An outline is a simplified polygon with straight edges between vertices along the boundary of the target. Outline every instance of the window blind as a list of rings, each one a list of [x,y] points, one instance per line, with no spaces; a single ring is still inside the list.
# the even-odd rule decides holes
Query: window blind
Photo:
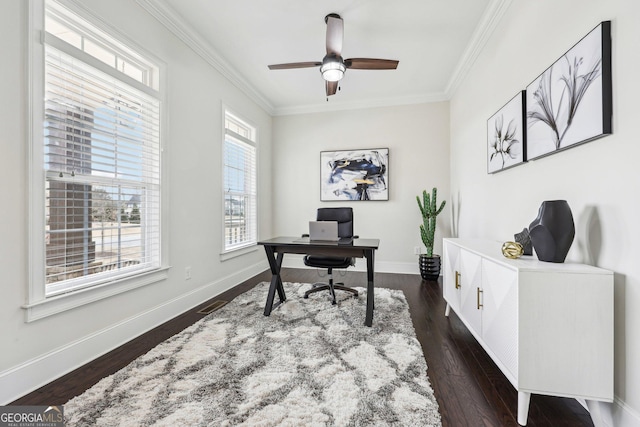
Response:
[[[45,190],[46,296],[53,295],[160,267],[160,103],[158,99],[122,81],[115,70],[112,75],[90,65],[82,60],[84,53],[80,51],[72,55],[46,44],[45,49],[45,101],[44,146]]]
[[[255,131],[250,127],[239,120],[227,114],[225,128],[223,180],[224,186],[224,205],[225,209],[224,216],[224,250],[228,251],[255,244],[257,240],[257,231],[256,148],[255,143],[252,139]]]

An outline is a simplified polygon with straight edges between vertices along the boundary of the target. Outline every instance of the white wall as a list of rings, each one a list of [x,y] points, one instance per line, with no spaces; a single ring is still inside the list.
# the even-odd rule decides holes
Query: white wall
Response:
[[[296,236],[308,231],[307,221],[315,218],[317,207],[351,206],[354,210],[354,232],[362,237],[381,238],[380,248],[376,254],[376,271],[419,273],[414,247],[422,245],[418,228],[421,220],[415,197],[425,189],[438,188],[440,200],[447,199],[449,192],[449,125],[448,102],[436,103],[274,117],[273,126],[274,209],[273,224],[274,235],[287,235]],[[377,148],[389,148],[389,201],[347,202],[320,202],[320,151]],[[448,232],[448,208],[438,218],[437,237]],[[302,266],[292,255],[293,265],[285,258],[285,265]],[[434,253],[441,254],[441,241],[435,244]],[[367,268],[363,262],[357,268]]]
[[[2,123],[0,167],[0,187],[4,206],[0,223],[0,343],[0,405],[170,318],[205,297],[212,296],[266,266],[262,250],[220,263],[221,204],[220,183],[220,135],[222,102],[260,127],[260,237],[301,234],[319,206],[350,205],[356,210],[356,233],[382,239],[376,260],[378,271],[418,271],[412,247],[420,245],[418,230],[419,216],[414,197],[424,188],[438,187],[441,200],[460,197],[460,236],[508,239],[533,219],[542,200],[567,198],[578,224],[591,206],[598,212],[587,238],[579,235],[569,258],[583,259],[580,243],[594,243],[596,265],[616,271],[616,365],[614,419],[618,425],[632,425],[640,419],[640,248],[635,241],[640,234],[637,160],[640,156],[638,108],[640,81],[636,76],[640,63],[640,3],[635,0],[515,0],[450,103],[442,103],[277,117],[273,119],[130,0],[83,0],[89,9],[167,63],[169,83],[166,146],[169,194],[170,279],[32,323],[25,323],[21,306],[26,301],[28,244],[26,104],[26,1],[4,0],[0,17],[0,52],[4,53],[0,76],[0,119]],[[601,20],[612,19],[613,23],[614,135],[492,176],[486,174],[486,120]],[[388,147],[390,151],[390,202],[323,203],[319,201],[319,152],[324,150]],[[438,237],[450,235],[449,207],[439,219]],[[192,266],[193,280],[184,281],[184,267]]]
[[[260,236],[271,236],[271,117],[131,0],[86,0],[82,2],[88,9],[159,58],[167,64],[168,93],[166,107],[167,131],[164,139],[168,194],[168,229],[170,274],[167,280],[27,324],[21,307],[26,301],[28,273],[27,252],[27,118],[25,97],[27,93],[26,51],[26,2],[22,0],[4,0],[0,17],[0,48],[4,62],[0,70],[0,119],[2,123],[0,167],[0,192],[3,206],[0,224],[0,344],[0,405],[5,403],[105,352],[141,333],[267,268],[263,251],[259,250],[224,262],[220,261],[222,222],[221,173],[222,103],[259,127],[259,191],[267,197],[260,197]],[[192,280],[186,281],[184,277],[185,266],[192,266]]]
[[[640,132],[639,108],[640,82],[637,71],[640,66],[640,2],[633,0],[542,0],[536,1],[514,0],[497,29],[474,64],[468,76],[451,101],[451,191],[461,199],[460,236],[509,240],[536,217],[540,202],[552,199],[566,199],[571,207],[579,230],[568,258],[580,261],[588,258],[582,248],[588,243],[592,244],[594,264],[615,271],[615,405],[604,407],[612,412],[614,425],[640,425],[640,273],[640,247],[636,241],[640,234],[638,184],[640,180],[638,136]],[[492,175],[486,174],[486,120],[599,23],[604,20],[612,20],[613,58],[613,135]],[[595,209],[594,219],[585,227],[589,209]]]

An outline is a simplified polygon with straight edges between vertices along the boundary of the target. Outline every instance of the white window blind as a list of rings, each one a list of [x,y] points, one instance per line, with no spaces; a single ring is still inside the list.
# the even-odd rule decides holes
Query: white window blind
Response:
[[[106,66],[91,55],[48,32],[45,38],[45,112],[44,135],[45,203],[45,295],[50,296],[111,281],[160,267],[160,102],[154,91],[114,67]],[[59,30],[60,25],[48,25],[59,21],[60,9],[55,9],[55,15],[47,8],[47,31],[51,28]],[[64,22],[70,27],[76,16],[67,12]],[[117,50],[117,46],[110,40],[111,50]],[[83,29],[89,24],[82,20]]]
[[[134,80],[158,91],[159,81],[159,70],[158,66],[134,50],[125,45],[107,33],[53,0],[48,0],[46,6],[45,27],[48,35],[54,36],[67,46],[72,46],[112,68],[117,70]]]
[[[227,252],[255,244],[257,240],[257,207],[256,174],[256,154],[255,129],[236,117],[227,112],[225,116],[225,138],[223,147],[224,218],[224,251]]]

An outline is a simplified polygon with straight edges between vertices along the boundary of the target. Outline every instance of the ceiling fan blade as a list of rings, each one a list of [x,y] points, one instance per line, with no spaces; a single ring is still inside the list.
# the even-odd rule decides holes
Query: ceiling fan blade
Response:
[[[336,94],[337,89],[339,81],[332,82],[326,81],[326,95],[329,96]]]
[[[323,64],[320,62],[299,62],[295,63],[273,64],[268,66],[269,70],[291,69],[302,68],[306,68],[315,67]]]
[[[341,56],[343,41],[343,21],[338,14],[330,14],[325,17],[325,20],[327,25],[326,40],[326,49],[327,55]]]
[[[351,58],[344,61],[346,68],[355,69],[383,70],[396,69],[400,61],[394,60],[383,59],[363,58]]]

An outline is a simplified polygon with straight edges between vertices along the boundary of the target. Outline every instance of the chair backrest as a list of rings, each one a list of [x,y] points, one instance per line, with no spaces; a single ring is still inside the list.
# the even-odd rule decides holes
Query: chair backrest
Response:
[[[349,207],[341,207],[337,208],[319,208],[317,211],[317,221],[338,221],[338,235],[340,238],[349,237],[353,237],[353,210]]]

